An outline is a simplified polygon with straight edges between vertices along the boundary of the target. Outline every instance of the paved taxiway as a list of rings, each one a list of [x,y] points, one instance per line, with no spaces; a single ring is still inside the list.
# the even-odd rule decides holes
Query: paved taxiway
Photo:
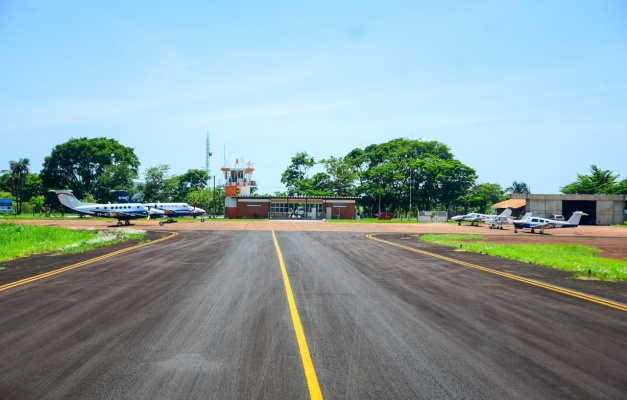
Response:
[[[627,394],[627,312],[604,306],[367,239],[362,232],[276,232],[322,395],[330,399],[480,398],[485,399],[624,398]],[[0,292],[0,398],[143,398],[288,399],[309,398],[309,390],[271,231],[181,231],[176,238],[115,256],[57,276]]]

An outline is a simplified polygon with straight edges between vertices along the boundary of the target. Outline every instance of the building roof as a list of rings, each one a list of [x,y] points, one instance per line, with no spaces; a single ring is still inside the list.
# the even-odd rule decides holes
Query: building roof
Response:
[[[239,196],[232,196],[233,198],[242,199],[280,199],[297,200],[316,199],[339,200],[360,200],[362,197],[342,196],[273,196],[269,195],[269,196],[264,195],[260,196],[255,195],[253,196],[237,195]]]
[[[492,205],[492,208],[499,209],[506,208],[510,208],[514,209],[521,208],[526,206],[526,199],[511,199]]]

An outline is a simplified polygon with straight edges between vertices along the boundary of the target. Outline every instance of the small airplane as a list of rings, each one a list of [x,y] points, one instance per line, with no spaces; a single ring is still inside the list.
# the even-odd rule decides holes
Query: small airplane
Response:
[[[206,215],[206,211],[195,206],[191,206],[184,202],[174,203],[165,203],[158,202],[154,203],[143,203],[143,205],[147,207],[152,211],[162,211],[161,217],[168,217],[167,222],[174,222],[174,218],[179,217],[191,216],[193,219],[201,215],[201,222],[205,222],[205,220],[202,216]],[[120,204],[126,204],[131,201],[131,197],[126,190],[112,190]],[[164,226],[164,221],[159,221],[160,226]]]
[[[506,208],[501,214],[497,215],[492,215],[476,213],[472,213],[464,215],[460,215],[452,217],[451,220],[459,222],[458,223],[459,226],[463,221],[470,222],[472,227],[476,224],[479,227],[479,223],[486,220],[491,218],[502,217],[507,217],[511,215],[512,211],[510,208]]]
[[[518,233],[518,229],[530,229],[531,233],[535,233],[535,229],[540,229],[540,234],[543,234],[545,229],[554,228],[573,228],[578,226],[582,215],[585,216],[589,215],[581,211],[575,211],[568,221],[564,221],[549,219],[547,218],[531,217],[521,220],[512,221],[515,227],[514,233]]]
[[[495,216],[497,217],[489,218],[485,219],[485,223],[488,224],[490,229],[504,229],[503,225],[513,224],[514,219],[510,216],[504,216],[506,217],[499,216]],[[521,219],[526,219],[531,217],[532,213],[528,211]]]
[[[61,190],[52,190],[50,191],[56,193],[61,204],[77,213],[99,217],[110,218],[116,218],[118,221],[118,226],[122,226],[124,220],[124,225],[129,226],[131,219],[145,218],[149,219],[151,215],[163,215],[165,212],[150,209],[144,205],[139,203],[113,204],[88,203],[79,201],[73,194],[72,190],[66,189]]]

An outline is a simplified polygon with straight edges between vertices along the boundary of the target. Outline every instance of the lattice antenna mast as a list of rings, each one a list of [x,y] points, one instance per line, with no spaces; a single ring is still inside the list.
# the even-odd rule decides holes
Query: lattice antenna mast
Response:
[[[206,166],[205,168],[210,180],[211,179],[210,160],[212,154],[210,150],[210,138],[208,133],[207,132],[206,143]]]

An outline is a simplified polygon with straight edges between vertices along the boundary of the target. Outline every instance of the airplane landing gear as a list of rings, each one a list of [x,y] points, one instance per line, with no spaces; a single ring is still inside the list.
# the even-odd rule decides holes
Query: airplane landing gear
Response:
[[[204,218],[203,218],[201,218],[201,222],[203,222],[204,224],[205,220]]]
[[[162,226],[164,225],[164,221],[159,221],[159,225]]]

